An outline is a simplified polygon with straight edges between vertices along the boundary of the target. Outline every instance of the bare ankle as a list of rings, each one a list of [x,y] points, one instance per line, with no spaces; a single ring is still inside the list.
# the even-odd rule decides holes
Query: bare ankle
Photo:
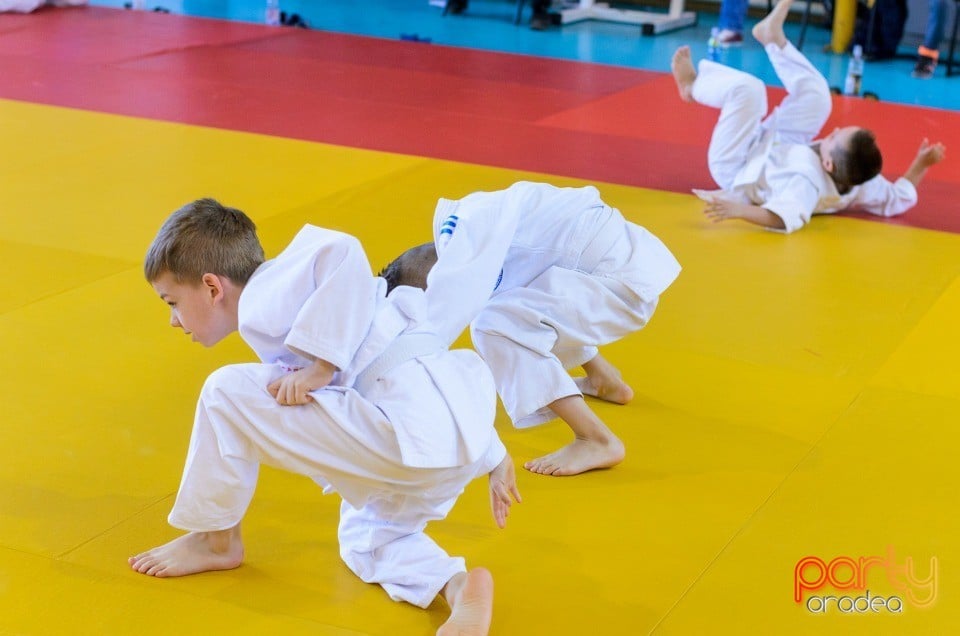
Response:
[[[611,431],[608,429],[599,433],[586,436],[577,434],[574,438],[580,441],[598,445],[612,456],[618,456],[620,462],[625,454],[625,444]]]
[[[216,531],[211,531],[200,533],[204,538],[210,550],[215,553],[220,554],[226,554],[232,551],[241,540],[239,525],[229,529]]]

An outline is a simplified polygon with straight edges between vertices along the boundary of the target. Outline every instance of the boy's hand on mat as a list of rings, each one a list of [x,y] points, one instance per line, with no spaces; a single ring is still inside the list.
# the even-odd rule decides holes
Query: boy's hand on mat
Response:
[[[768,228],[779,229],[784,229],[784,222],[779,216],[768,210],[759,206],[729,201],[715,197],[708,201],[703,213],[714,222],[718,222],[735,218]]]
[[[706,202],[703,212],[712,222],[718,222],[734,218],[743,218],[747,209],[751,207],[746,205],[725,200],[718,197],[714,197],[710,200]]]
[[[496,524],[501,529],[505,527],[510,508],[514,500],[518,503],[522,500],[517,486],[515,470],[511,456],[507,454],[501,462],[489,475],[489,487],[491,507]]]
[[[313,364],[286,375],[272,382],[267,388],[268,392],[275,398],[280,405],[301,405],[314,400],[308,392],[324,387],[329,384],[336,369],[334,366],[322,360],[316,360]]]

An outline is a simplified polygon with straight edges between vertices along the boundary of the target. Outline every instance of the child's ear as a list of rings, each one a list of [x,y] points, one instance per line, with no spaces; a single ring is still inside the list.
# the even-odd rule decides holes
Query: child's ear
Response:
[[[223,284],[219,276],[211,273],[204,273],[201,279],[203,285],[211,300],[215,302],[222,298],[224,294]]]
[[[831,174],[833,173],[834,163],[832,157],[826,157],[828,158],[823,158],[821,162],[824,170]]]

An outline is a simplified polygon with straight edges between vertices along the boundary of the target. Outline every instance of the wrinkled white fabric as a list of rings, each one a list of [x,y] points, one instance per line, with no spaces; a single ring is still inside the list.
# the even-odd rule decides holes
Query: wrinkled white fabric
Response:
[[[595,187],[560,188],[547,184],[520,182],[501,192],[477,192],[457,201],[440,199],[434,217],[434,236],[440,262],[456,253],[460,258],[494,256],[487,247],[490,237],[509,232],[509,245],[490,299],[471,325],[473,343],[491,369],[503,404],[516,427],[529,427],[556,417],[546,406],[560,397],[581,394],[566,370],[596,357],[597,348],[645,326],[655,310],[660,294],[677,278],[681,267],[662,242],[645,229],[625,220],[619,211],[603,203]]]

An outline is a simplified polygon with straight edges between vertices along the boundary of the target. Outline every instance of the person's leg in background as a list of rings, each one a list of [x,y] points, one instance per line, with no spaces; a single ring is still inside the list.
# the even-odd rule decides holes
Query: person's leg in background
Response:
[[[551,26],[551,17],[548,10],[551,4],[551,0],[532,0],[531,6],[532,8],[532,14],[530,22],[530,28],[534,30],[545,30]]]
[[[743,32],[746,15],[749,4],[748,0],[721,0],[718,26],[720,30],[718,37],[718,44],[722,47],[739,46],[743,41]]]
[[[944,33],[944,25],[946,14],[946,0],[928,0],[929,12],[923,43],[918,47],[918,58],[912,74],[915,78],[928,79],[932,77],[937,64],[939,53],[938,48]]]

